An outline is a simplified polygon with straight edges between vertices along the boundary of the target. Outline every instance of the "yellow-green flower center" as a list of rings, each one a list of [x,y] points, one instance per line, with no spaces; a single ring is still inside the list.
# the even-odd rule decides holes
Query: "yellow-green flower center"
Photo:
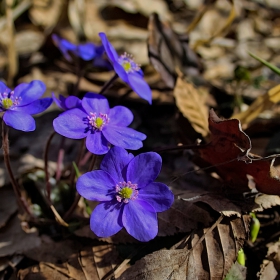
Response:
[[[124,61],[122,64],[123,67],[126,72],[129,72],[131,69],[131,63],[129,62]]]
[[[96,128],[100,129],[102,126],[104,122],[104,121],[101,117],[97,117],[95,121],[96,127]]]
[[[131,197],[133,193],[133,189],[132,189],[129,187],[126,187],[122,188],[119,192],[119,196],[120,194],[121,198],[126,199],[132,198]]]
[[[8,109],[13,105],[13,101],[9,98],[4,98],[2,101],[2,105],[4,109]]]

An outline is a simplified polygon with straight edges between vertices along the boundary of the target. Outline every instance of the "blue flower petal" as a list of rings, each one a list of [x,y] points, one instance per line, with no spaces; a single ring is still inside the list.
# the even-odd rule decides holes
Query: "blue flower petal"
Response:
[[[120,231],[123,227],[121,219],[122,209],[121,205],[110,202],[105,202],[98,204],[91,215],[90,222],[90,227],[93,232],[99,237],[108,237],[115,234]]]
[[[110,149],[110,150],[105,156],[102,161],[100,167],[100,169],[105,171],[109,173],[114,178],[117,183],[119,182],[123,182],[124,178],[122,172],[125,166],[132,160],[134,156],[126,151],[124,148],[118,147],[114,147]]]
[[[59,94],[59,99],[57,98],[56,97],[54,93],[52,91],[52,96],[53,100],[60,109],[64,110],[68,109],[65,107],[65,102],[66,98],[64,96],[60,95]]]
[[[108,114],[110,109],[109,110],[109,105],[107,100],[104,96],[97,94],[89,92],[88,94],[87,92],[82,101],[82,105],[84,109],[88,114],[91,113],[95,113],[100,114],[98,113]]]
[[[102,43],[109,59],[113,64],[113,62],[118,60],[118,55],[116,51],[109,41],[108,41],[107,37],[105,33],[101,32],[100,34],[99,32],[99,35],[101,39]]]
[[[18,85],[14,90],[14,96],[17,97],[21,98],[21,100],[19,106],[23,106],[29,104],[34,101],[38,99],[42,96],[46,89],[46,88],[45,84],[41,81],[37,80],[35,80],[29,83],[23,83]]]
[[[144,201],[140,201],[136,199],[136,200],[128,202],[124,207],[122,218],[123,224],[128,233],[138,240],[144,242],[146,242],[156,237],[158,230],[157,214],[151,205]]]
[[[5,92],[8,93],[12,91],[6,86],[6,84],[0,81],[0,94]]]
[[[6,124],[7,125],[14,128],[15,129],[27,132],[28,131],[34,131],[36,127],[35,122],[35,121],[32,116],[23,112],[18,112],[10,110],[9,110],[4,113],[3,120]]]
[[[72,59],[68,52],[71,51],[75,51],[77,48],[78,47],[74,44],[68,41],[67,40],[60,37],[53,33],[52,38],[56,46],[59,48],[66,60],[71,61],[72,61]]]
[[[78,193],[85,198],[89,200],[98,201],[110,201],[113,199],[112,194],[115,190],[115,186],[118,182],[115,181],[110,174],[104,171],[100,170],[94,170],[96,171],[88,172],[78,178],[76,186]]]
[[[136,73],[132,73],[128,75],[128,82],[132,89],[142,98],[148,101],[150,105],[152,102],[152,93],[150,88],[146,81],[138,74]]]
[[[135,183],[138,184],[138,188],[140,189],[145,187],[149,184],[153,182],[157,177],[160,172],[162,164],[162,160],[159,154],[158,154],[154,152],[146,152],[148,153],[143,153],[138,155],[132,159],[128,165],[127,170],[127,181],[130,181],[135,184]]]
[[[44,98],[36,100],[29,104],[24,106],[15,107],[13,110],[14,111],[23,112],[31,115],[40,113],[44,111],[52,104],[53,100],[52,98]]]
[[[76,108],[64,112],[57,117],[53,122],[53,126],[55,131],[60,134],[66,137],[73,139],[81,139],[86,137],[88,132],[87,127],[88,127],[86,123],[87,115],[81,110],[77,108]]]
[[[95,56],[96,54],[95,49],[95,45],[92,43],[84,43],[86,44],[81,44],[77,46],[78,50],[78,54],[76,54],[84,60],[87,61],[92,60]]]
[[[118,75],[125,83],[129,83],[129,79],[128,78],[129,74],[127,74],[127,73],[124,69],[122,65],[118,64],[120,63],[116,61],[116,62],[113,63],[113,66],[115,71]]]
[[[122,126],[126,126],[130,125],[133,120],[133,115],[131,111],[127,108],[123,106],[116,106],[112,108],[111,108],[108,116],[110,120],[110,125],[114,125],[114,126],[118,125]]]
[[[108,141],[109,142],[115,146],[121,147],[126,149],[135,150],[139,149],[144,146],[143,145],[142,140],[146,139],[146,135],[131,128],[125,127],[108,125],[104,127],[102,131],[105,137]]]
[[[86,146],[88,150],[92,153],[97,155],[101,155],[107,153],[109,150],[109,144],[107,140],[105,138],[100,131],[97,131],[92,134],[88,134],[87,138],[86,139]]]
[[[174,200],[174,196],[172,192],[170,190],[165,184],[158,182],[149,183],[146,187],[142,188],[138,195],[138,199],[144,201],[148,202],[155,210],[157,212],[161,212],[166,210],[170,208]]]
[[[67,110],[75,108],[80,108],[81,106],[82,101],[77,97],[75,96],[70,96],[65,99],[64,105]]]

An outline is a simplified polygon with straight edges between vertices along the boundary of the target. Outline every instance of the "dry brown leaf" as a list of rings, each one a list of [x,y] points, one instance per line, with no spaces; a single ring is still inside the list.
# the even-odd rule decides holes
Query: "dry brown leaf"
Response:
[[[165,212],[158,213],[159,229],[158,236],[172,235],[179,232],[189,232],[194,229],[196,229],[201,225],[208,226],[214,219],[207,210],[203,209],[203,208],[196,205],[189,201],[184,201],[180,199],[176,199],[171,207],[168,211],[163,211]]]
[[[208,118],[209,110],[205,103],[207,96],[207,92],[198,89],[194,87],[194,85],[189,82],[184,81],[181,77],[178,77],[176,85],[174,89],[174,95],[176,102],[177,106],[182,113],[190,122],[195,131],[199,133],[204,137],[208,135],[209,132],[208,127]]]
[[[218,117],[213,110],[211,110],[209,120],[209,128],[212,133],[211,140],[208,144],[199,146],[198,152],[201,158],[216,168],[218,174],[225,182],[229,192],[241,193],[249,191],[248,184],[248,175],[251,175],[254,181],[256,189],[260,192],[272,195],[280,195],[280,175],[276,168],[273,165],[273,156],[266,159],[249,153],[251,149],[251,142],[249,137],[242,131],[240,122],[237,119],[223,120]]]
[[[34,25],[38,25],[43,27],[46,29],[53,29],[57,23],[64,9],[65,5],[65,0],[56,0],[54,1],[50,0],[44,1],[46,0],[33,0],[33,4],[29,11],[29,14],[30,18]]]
[[[80,264],[86,278],[88,280],[94,279],[99,280],[104,279],[112,274],[112,276],[114,275],[113,270],[117,263],[119,263],[118,254],[113,244],[108,244],[106,245],[101,245],[92,247],[87,249],[80,252],[79,259]]]
[[[18,279],[23,280],[42,280],[51,279],[68,280],[71,278],[67,276],[67,269],[66,269],[62,267],[56,266],[50,263],[39,263],[39,265],[34,266],[21,270],[19,270],[18,275]]]
[[[185,76],[198,76],[201,68],[201,66],[197,56],[190,48],[188,44],[188,37],[185,35],[179,35],[172,30],[169,23],[165,22],[161,22],[158,15],[155,13],[150,16],[148,27],[149,36],[148,37],[148,51],[150,62],[161,76],[164,83],[169,87],[173,89],[175,85],[179,69]]]
[[[242,218],[231,217],[229,218],[221,216],[212,227],[197,231],[190,235],[170,250],[162,250],[146,256],[137,262],[123,273],[119,279],[120,280],[133,279],[137,280],[148,279],[158,280],[167,279],[175,279],[173,280],[186,279],[190,280],[199,279],[223,279],[233,264],[236,260],[238,252],[248,235],[249,229],[249,216],[242,216]]]
[[[19,219],[17,217],[13,217],[1,231],[0,234],[0,257],[16,254],[21,254],[34,248],[39,247],[41,243],[41,239],[37,236],[37,232],[29,233],[28,234],[22,230]]]
[[[121,262],[118,253],[113,244],[108,244],[106,245],[99,245],[85,248],[77,254],[74,250],[71,254],[64,255],[57,251],[52,252],[54,258],[52,262],[40,262],[38,266],[34,266],[24,270],[19,271],[20,279],[55,279],[51,277],[52,273],[56,279],[66,279],[89,280],[93,279],[100,280],[114,274],[113,270],[115,266]],[[55,244],[52,244],[51,249],[57,248]],[[58,262],[64,260],[63,264],[57,264]],[[63,242],[60,244],[64,243],[64,247],[68,245]],[[62,250],[63,247],[59,246]],[[65,249],[62,251],[67,252]]]
[[[2,187],[4,188],[0,188],[0,229],[4,227],[13,214],[15,214],[17,210],[18,207],[17,206],[16,199],[13,191],[12,188]]]
[[[280,85],[277,85],[271,89],[265,94],[261,96],[260,96],[250,105],[246,111],[233,115],[232,118],[235,118],[240,120],[242,124],[243,125],[247,125],[255,119],[257,118],[260,113],[272,107],[272,105],[278,103],[280,100]]]

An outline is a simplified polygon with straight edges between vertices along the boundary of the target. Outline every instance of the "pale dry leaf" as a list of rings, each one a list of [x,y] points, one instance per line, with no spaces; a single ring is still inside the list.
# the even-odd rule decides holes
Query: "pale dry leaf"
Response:
[[[153,12],[156,12],[161,15],[164,19],[169,20],[171,20],[171,15],[167,5],[165,1],[159,0],[153,0],[152,2],[149,0],[135,0],[131,1],[117,0],[108,0],[110,1],[106,1],[111,5],[118,7],[129,13],[141,13],[146,16],[150,16]]]
[[[272,261],[264,260],[262,266],[261,264],[261,269],[257,276],[259,280],[274,280],[278,274],[276,270]]]
[[[269,260],[273,262],[274,266],[278,273],[279,271],[280,273],[280,241],[275,241],[277,242],[267,244],[268,249],[266,257]]]
[[[261,194],[255,197],[255,203],[259,205],[259,207],[253,210],[256,211],[264,211],[262,210],[267,209],[277,205],[280,205],[280,197],[277,195],[271,195]]]
[[[46,29],[53,29],[57,23],[60,18],[62,12],[63,12],[66,3],[65,0],[56,0],[54,1],[50,0],[46,1],[42,0],[33,0],[33,4],[31,8],[29,10],[29,14],[30,18],[34,25],[38,25],[43,27]]]
[[[95,42],[100,41],[99,35],[99,32],[103,32],[107,33],[108,27],[107,25],[101,17],[99,7],[101,2],[103,1],[95,0],[85,0],[84,11],[82,12],[84,16],[85,17],[81,19],[83,23],[83,27],[85,34],[86,38]]]
[[[174,95],[176,102],[177,106],[182,113],[190,122],[195,131],[202,134],[203,137],[207,136],[209,132],[208,127],[208,118],[209,110],[205,103],[207,96],[207,92],[198,90],[194,85],[189,82],[185,81],[180,77],[178,77],[176,85],[174,91]]]
[[[158,251],[146,256],[140,260],[136,262],[133,266],[127,269],[117,280],[132,280],[130,279],[139,280],[147,279],[160,280],[166,279],[175,280],[185,280],[186,274],[184,263],[186,262],[188,258],[186,250],[180,249],[182,250],[164,250]]]
[[[37,30],[32,30],[31,28],[27,28],[24,30],[20,31],[16,33],[15,38],[15,46],[18,54],[20,55],[31,54],[39,50],[40,48],[43,44],[45,40],[45,35],[41,32]]]
[[[85,1],[75,0],[70,0],[68,6],[68,15],[70,23],[75,32],[75,34],[80,35],[80,36],[83,35],[83,22],[82,20],[84,16],[84,9]]]
[[[260,96],[248,107],[246,111],[233,115],[232,118],[235,118],[240,120],[242,124],[243,125],[247,125],[249,124],[255,119],[259,116],[259,114],[266,110],[271,108],[273,104],[279,103],[280,99],[280,85],[277,85],[271,89],[266,93],[265,94]]]

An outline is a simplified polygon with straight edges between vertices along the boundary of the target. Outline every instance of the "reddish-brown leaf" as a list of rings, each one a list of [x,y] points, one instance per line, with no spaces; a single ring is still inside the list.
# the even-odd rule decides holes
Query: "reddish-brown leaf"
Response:
[[[277,170],[273,166],[273,157],[268,159],[249,153],[251,149],[251,142],[249,137],[241,129],[240,121],[236,119],[227,120],[223,120],[218,117],[213,110],[211,110],[209,120],[209,129],[212,133],[210,142],[206,145],[202,145],[199,149],[199,155],[207,162],[216,167],[218,173],[224,180],[229,188],[236,193],[240,193],[248,191],[248,179],[247,175],[252,175],[256,189],[260,192],[267,194],[280,195],[280,175]]]

